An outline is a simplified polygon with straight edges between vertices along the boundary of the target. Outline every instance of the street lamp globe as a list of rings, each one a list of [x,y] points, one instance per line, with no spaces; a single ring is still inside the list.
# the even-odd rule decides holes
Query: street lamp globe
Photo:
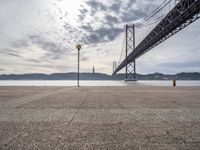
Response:
[[[81,49],[81,45],[79,44],[75,47],[79,50]]]

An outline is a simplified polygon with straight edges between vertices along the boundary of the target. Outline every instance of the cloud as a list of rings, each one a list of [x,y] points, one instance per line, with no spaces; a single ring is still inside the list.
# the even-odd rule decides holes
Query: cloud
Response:
[[[131,11],[126,12],[128,11],[122,13],[120,17],[123,22],[132,22],[145,17],[146,15],[147,17],[148,12],[145,12],[141,10],[129,10]]]
[[[199,66],[200,62],[200,60],[191,60],[193,61],[189,61],[185,62],[186,61],[178,62],[173,62],[161,63],[161,67],[168,68],[172,67],[173,65],[173,68],[178,68],[183,70],[186,69],[188,70],[189,69],[193,70],[191,69],[195,68],[200,68],[200,64]]]
[[[89,11],[85,8],[83,8],[78,11],[80,11],[79,20],[82,21],[86,18],[86,15]]]
[[[86,31],[87,32],[93,32],[94,29],[92,27],[89,23],[86,25],[82,25],[82,29]]]
[[[122,28],[111,28],[103,27],[96,30],[94,30],[89,27],[88,28],[90,31],[88,35],[84,38],[85,43],[92,44],[94,44],[99,43],[112,41],[116,39],[118,35],[124,31],[124,29]]]
[[[10,56],[18,57],[19,58],[23,58],[17,50],[8,48],[2,48],[4,49],[0,49],[0,53]]]
[[[51,59],[55,60],[60,59],[65,55],[70,55],[70,48],[67,46],[63,46],[63,43],[51,40],[44,37],[40,35],[31,35],[27,37],[27,38],[14,41],[13,43],[12,41],[10,46],[13,48],[8,48],[0,49],[0,52],[4,54],[21,58],[23,58],[20,52],[21,49],[27,49],[33,45],[41,49],[41,53],[44,53],[44,56],[40,57],[43,59]],[[25,60],[33,62],[39,62],[38,60],[34,59],[26,59],[25,57]]]
[[[119,18],[115,16],[107,15],[105,17],[106,22],[119,23]]]
[[[109,7],[109,10],[114,11],[116,13],[120,13],[120,9],[122,5],[122,1],[119,1],[119,0],[115,2]]]
[[[79,19],[82,23],[82,28],[85,33],[82,37],[83,41],[87,44],[96,44],[104,42],[109,42],[113,41],[117,38],[119,34],[123,32],[125,30],[121,28],[123,28],[125,24],[132,23],[137,20],[143,18],[147,17],[149,12],[150,12],[153,7],[155,8],[155,4],[150,1],[146,1],[142,3],[135,0],[124,0],[126,1],[117,0],[113,2],[107,3],[102,3],[101,1],[95,0],[88,0],[86,3],[88,8],[87,10],[85,5],[80,11]],[[84,20],[86,18],[90,18],[90,22]],[[91,13],[88,12],[90,11]]]
[[[15,48],[17,48],[28,47],[29,45],[27,40],[25,39],[21,40],[23,39],[19,40],[17,40],[13,42],[11,42],[11,46]]]
[[[85,61],[83,62],[89,61],[89,56],[82,55],[81,57],[81,61]]]
[[[107,6],[101,2],[95,1],[96,0],[93,0],[85,2],[87,3],[87,5],[91,7],[92,13],[96,13],[96,11],[106,11],[107,10]]]
[[[145,1],[130,0],[126,3],[128,4],[121,10],[120,16],[119,14],[121,20],[123,21],[121,22],[132,23],[137,20],[144,18],[145,18],[151,14],[154,9],[158,6],[158,5],[157,1],[156,3],[152,1],[145,0]]]
[[[23,59],[26,61],[34,63],[41,63],[43,61],[36,59],[30,58],[28,59]]]
[[[51,41],[44,38],[38,35],[31,35],[30,37],[29,35],[29,40],[35,45],[39,47],[43,50],[45,51],[45,56],[41,57],[44,58],[49,58],[54,60],[59,59],[63,57],[63,55],[71,53],[70,52],[70,50],[66,47],[63,46],[62,43],[56,42]]]

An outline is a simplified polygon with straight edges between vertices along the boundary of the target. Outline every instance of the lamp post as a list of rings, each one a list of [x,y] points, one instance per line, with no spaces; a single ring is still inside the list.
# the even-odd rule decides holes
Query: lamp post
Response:
[[[79,88],[79,75],[80,61],[80,53],[81,45],[79,43],[76,47],[78,51],[78,70],[77,81],[77,85]]]

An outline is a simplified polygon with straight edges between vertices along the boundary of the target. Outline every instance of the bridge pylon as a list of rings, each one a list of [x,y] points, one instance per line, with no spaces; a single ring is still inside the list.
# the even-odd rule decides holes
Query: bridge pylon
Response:
[[[136,61],[134,60],[130,61],[127,59],[129,54],[135,50],[135,29],[134,24],[132,25],[126,25],[126,45],[125,43],[126,47],[125,51],[126,55],[125,53],[127,64],[125,70],[125,81],[136,81]]]

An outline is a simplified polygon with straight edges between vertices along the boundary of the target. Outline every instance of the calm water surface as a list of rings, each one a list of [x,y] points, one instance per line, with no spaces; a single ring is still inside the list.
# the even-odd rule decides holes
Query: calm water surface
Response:
[[[0,86],[75,86],[77,85],[77,81],[67,80],[16,80],[0,80]],[[129,82],[121,81],[80,81],[80,86],[172,86],[172,81],[141,81],[143,80],[135,82],[133,81]],[[200,82],[199,80],[197,81],[177,81],[177,86],[200,86]]]

